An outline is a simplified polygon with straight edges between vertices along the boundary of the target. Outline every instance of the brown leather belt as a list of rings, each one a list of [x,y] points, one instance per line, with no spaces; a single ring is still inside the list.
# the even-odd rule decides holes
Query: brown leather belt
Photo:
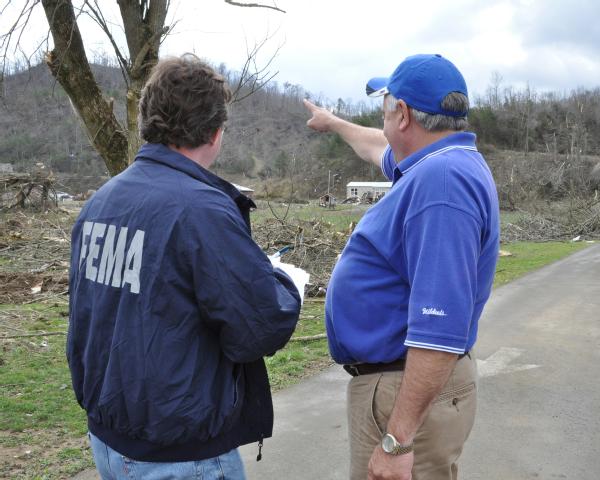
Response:
[[[403,371],[406,363],[406,358],[402,358],[389,363],[367,363],[349,364],[343,365],[344,370],[352,376],[358,376],[384,372],[397,371]],[[469,352],[466,352],[458,356],[458,360],[459,360],[468,355],[470,358]]]

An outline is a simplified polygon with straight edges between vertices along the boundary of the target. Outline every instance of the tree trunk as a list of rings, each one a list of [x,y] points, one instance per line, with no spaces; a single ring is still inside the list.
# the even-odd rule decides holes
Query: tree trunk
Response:
[[[149,77],[152,69],[157,63],[161,39],[168,33],[169,27],[164,27],[168,6],[168,0],[152,0],[148,1],[130,0],[118,0],[128,46],[130,62],[128,72],[130,81],[127,96],[127,119],[129,150],[128,154],[129,164],[133,161],[141,143],[139,136],[137,119],[139,102],[141,90]]]
[[[87,59],[71,1],[59,0],[42,0],[42,2],[54,41],[54,49],[46,54],[46,61],[53,75],[65,90],[78,114],[82,119],[91,142],[104,160],[111,175],[117,174],[127,166],[128,150],[128,137],[124,133],[112,110],[112,102],[108,102],[103,96],[96,82]]]
[[[142,143],[139,133],[137,117],[141,88],[137,87],[133,87],[128,89],[126,97],[127,126],[128,140],[128,154],[127,156],[129,165],[133,162]]]

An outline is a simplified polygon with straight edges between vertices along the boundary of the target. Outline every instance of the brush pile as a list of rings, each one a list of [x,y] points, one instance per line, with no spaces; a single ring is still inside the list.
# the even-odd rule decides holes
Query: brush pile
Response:
[[[255,240],[268,255],[272,254],[286,246],[294,247],[282,257],[282,262],[292,264],[307,271],[311,275],[310,282],[306,289],[306,296],[319,296],[324,295],[333,268],[339,255],[346,244],[348,233],[338,232],[330,223],[314,220],[310,221],[296,220],[286,222],[273,218],[256,225],[253,230],[253,236]]]

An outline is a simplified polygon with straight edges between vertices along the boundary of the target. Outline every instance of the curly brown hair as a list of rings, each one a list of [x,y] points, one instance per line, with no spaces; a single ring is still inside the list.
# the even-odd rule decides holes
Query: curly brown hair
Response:
[[[139,106],[138,124],[141,137],[147,142],[158,143],[180,147],[194,148],[207,143],[227,119],[227,105],[231,99],[231,92],[223,77],[215,72],[210,66],[191,53],[182,56],[163,59],[158,62],[142,91]]]

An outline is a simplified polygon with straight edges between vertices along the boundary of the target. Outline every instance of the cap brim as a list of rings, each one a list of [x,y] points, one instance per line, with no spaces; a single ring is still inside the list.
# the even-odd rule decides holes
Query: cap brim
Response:
[[[387,85],[388,85],[389,79],[388,77],[375,77],[370,79],[367,83],[366,88],[366,92],[367,96],[372,97],[378,97],[389,93]]]

